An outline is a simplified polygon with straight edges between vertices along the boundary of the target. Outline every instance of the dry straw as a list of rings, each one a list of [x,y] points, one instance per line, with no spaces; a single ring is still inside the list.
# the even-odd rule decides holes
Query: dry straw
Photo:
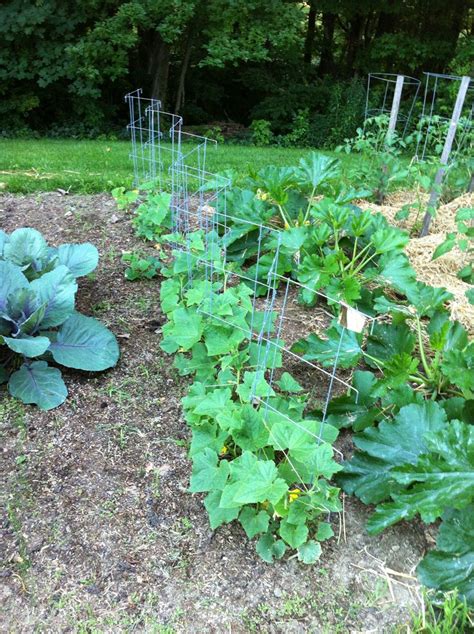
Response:
[[[457,319],[469,330],[470,334],[474,334],[474,306],[469,303],[465,292],[473,287],[457,278],[457,273],[461,268],[469,263],[469,255],[455,248],[450,252],[433,261],[432,257],[435,250],[444,240],[446,233],[456,231],[455,215],[460,208],[472,207],[474,203],[474,194],[467,193],[440,207],[431,226],[431,234],[422,238],[412,238],[406,248],[406,253],[420,280],[433,286],[445,288],[453,294],[453,299],[448,303],[453,319]],[[399,221],[394,218],[403,205],[412,204],[417,200],[414,192],[398,192],[387,197],[387,204],[380,206],[362,200],[357,203],[362,209],[368,209],[374,213],[381,212],[391,224],[404,229],[411,228],[416,218],[416,211],[411,209],[409,218]]]

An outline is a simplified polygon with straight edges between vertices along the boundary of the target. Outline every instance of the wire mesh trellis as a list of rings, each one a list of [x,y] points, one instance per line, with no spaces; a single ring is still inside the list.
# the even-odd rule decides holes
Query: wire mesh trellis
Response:
[[[221,326],[224,333],[248,344],[252,377],[249,388],[250,402],[262,413],[262,422],[276,446],[286,456],[298,482],[306,487],[305,479],[291,462],[286,449],[275,436],[275,421],[285,421],[320,444],[324,440],[329,401],[335,391],[352,391],[357,402],[358,392],[346,376],[341,375],[339,364],[342,344],[347,354],[352,343],[356,352],[358,344],[357,336],[373,322],[373,318],[355,310],[355,326],[350,308],[341,302],[298,282],[286,273],[282,261],[287,258],[283,243],[284,232],[281,228],[247,218],[227,209],[227,193],[231,184],[226,177],[206,171],[207,139],[182,132],[182,117],[161,111],[159,101],[143,99],[140,90],[126,96],[130,110],[131,153],[136,187],[151,179],[159,190],[169,188],[171,193],[172,245],[176,253],[184,257],[185,289],[192,289],[199,281],[203,286],[203,298],[199,311],[210,323]],[[337,307],[339,343],[326,367],[292,350],[294,342],[314,332],[324,333],[324,329],[335,321],[334,313],[328,309],[329,304]],[[297,371],[302,383],[313,395],[319,416],[300,418],[287,409],[278,397],[278,382],[285,370]],[[222,291],[242,284],[248,289],[243,298],[249,312],[245,319],[221,310]],[[229,250],[234,241],[251,235],[251,256],[246,263],[236,263]],[[315,307],[305,311],[297,302],[298,294],[303,290],[319,300]],[[229,385],[217,383],[205,387],[211,389],[225,388]],[[264,258],[262,249],[265,243],[267,247]]]
[[[460,108],[456,116],[456,124],[457,130],[453,137],[453,147],[449,154],[449,162],[453,161],[462,154],[472,154],[474,138],[472,123],[474,107],[474,83],[471,79],[458,76],[435,73],[425,72],[425,86],[422,109],[417,127],[417,141],[415,155],[418,159],[423,160],[429,155],[441,155],[444,144],[450,128],[453,124],[453,115],[462,85],[463,80],[468,83],[466,92],[460,103]]]
[[[387,133],[394,132],[402,139],[409,133],[412,123],[412,116],[414,112],[421,84],[420,80],[406,75],[387,73],[368,73],[366,101],[364,121],[366,126],[372,118],[383,116],[387,119]]]

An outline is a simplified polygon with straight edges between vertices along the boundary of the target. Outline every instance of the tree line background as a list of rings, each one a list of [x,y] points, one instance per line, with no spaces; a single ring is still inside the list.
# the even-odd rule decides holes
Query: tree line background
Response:
[[[69,136],[93,136],[123,129],[128,114],[123,99],[124,93],[142,86],[145,95],[161,99],[167,109],[183,114],[187,124],[200,125],[229,121],[247,126],[255,119],[269,120],[273,132],[297,141],[304,131],[306,143],[318,146],[333,144],[354,131],[364,111],[366,72],[401,72],[420,78],[423,71],[470,73],[474,56],[472,7],[471,0],[311,0],[303,3],[292,0],[46,0],[10,0],[0,5],[0,134],[12,135],[36,133]]]

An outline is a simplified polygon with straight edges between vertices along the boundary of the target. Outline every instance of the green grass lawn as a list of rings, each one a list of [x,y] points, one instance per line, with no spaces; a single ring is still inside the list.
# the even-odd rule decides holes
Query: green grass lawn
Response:
[[[0,190],[18,193],[55,190],[60,187],[73,193],[92,193],[108,191],[115,187],[123,185],[128,187],[132,184],[133,174],[133,166],[129,154],[131,145],[125,141],[30,139],[32,140],[2,139],[0,143]],[[219,172],[230,168],[243,172],[272,164],[283,166],[296,164],[301,157],[309,153],[310,149],[298,148],[258,147],[230,145],[210,146],[207,152],[206,169],[211,172]],[[346,165],[362,159],[361,155],[338,155]]]

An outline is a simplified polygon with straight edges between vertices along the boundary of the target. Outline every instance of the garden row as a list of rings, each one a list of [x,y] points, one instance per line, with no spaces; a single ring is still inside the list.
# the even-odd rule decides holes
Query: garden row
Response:
[[[297,550],[299,560],[310,564],[321,554],[320,542],[334,534],[325,515],[341,509],[336,484],[376,508],[366,527],[373,535],[400,521],[419,517],[428,524],[442,518],[437,546],[418,566],[419,577],[426,585],[447,590],[456,587],[471,604],[474,600],[473,554],[474,477],[474,345],[463,326],[452,319],[447,306],[451,293],[419,282],[403,250],[410,235],[389,225],[382,215],[360,210],[353,201],[375,193],[340,187],[338,162],[314,153],[295,168],[265,168],[235,185],[226,196],[226,216],[216,208],[214,225],[228,228],[214,239],[220,248],[211,253],[203,231],[189,233],[170,264],[162,268],[161,302],[169,321],[163,329],[162,349],[174,356],[180,374],[194,377],[182,407],[193,434],[190,453],[193,463],[190,491],[206,493],[205,504],[213,528],[238,518],[249,538],[258,537],[257,550],[266,561],[281,557],[288,548]],[[359,392],[335,396],[324,414],[321,407],[308,406],[308,394],[282,366],[279,343],[263,370],[258,364],[256,343],[248,335],[253,293],[259,289],[244,281],[228,287],[225,276],[212,284],[198,264],[213,259],[218,270],[222,252],[235,271],[266,286],[275,251],[275,231],[279,231],[278,275],[299,281],[301,310],[310,310],[326,295],[325,307],[335,316],[323,336],[313,333],[293,345],[293,352],[330,369],[338,355],[339,367],[351,369],[353,385]],[[150,196],[136,211],[134,223],[143,236],[145,223],[156,241],[167,224],[166,195]],[[339,319],[341,300],[374,317],[375,324],[367,336],[342,329]],[[472,249],[472,208],[458,211],[458,234],[450,235],[436,256],[459,242],[464,250]],[[341,428],[351,428],[356,449],[353,458],[340,465],[335,460],[332,446]],[[280,380],[272,387],[267,381],[275,366],[280,369]],[[472,265],[460,273],[472,284]],[[127,270],[130,277],[141,275],[138,265]],[[192,257],[193,279],[190,284],[187,273]],[[220,320],[209,316],[209,301]],[[147,275],[147,260],[142,260],[143,275]],[[259,223],[270,230],[262,235]],[[153,209],[158,210],[153,230]],[[165,237],[175,244],[178,236]]]
[[[268,562],[293,549],[304,564],[316,561],[321,553],[321,542],[332,536],[331,513],[340,512],[339,487],[376,507],[367,527],[374,534],[397,522],[420,516],[427,524],[442,519],[437,546],[417,567],[424,584],[446,590],[456,587],[469,603],[474,603],[473,551],[474,547],[474,344],[461,324],[452,319],[446,305],[451,296],[448,290],[420,283],[404,252],[409,235],[389,225],[384,216],[361,210],[353,201],[375,193],[340,186],[338,162],[314,153],[294,168],[267,167],[235,184],[226,195],[226,214],[216,207],[212,237],[201,229],[171,236],[170,195],[149,190],[142,192],[115,192],[122,208],[141,200],[132,218],[139,235],[160,245],[154,258],[127,253],[127,278],[165,276],[160,292],[162,308],[168,319],[163,329],[162,349],[174,356],[177,370],[193,379],[182,405],[192,433],[190,455],[193,465],[189,491],[206,493],[205,504],[212,528],[238,519],[249,538],[257,537],[257,551]],[[91,245],[65,245],[54,251],[31,229],[1,235],[0,264],[2,268],[0,300],[2,375],[13,395],[46,408],[57,406],[67,395],[57,369],[46,364],[50,361],[85,370],[102,370],[115,364],[119,352],[114,338],[103,326],[74,312],[75,277],[91,272],[98,261]],[[350,369],[357,396],[337,393],[327,408],[311,402],[305,389],[284,367],[280,338],[270,311],[255,312],[255,295],[271,276],[277,237],[279,254],[277,272],[280,280],[291,279],[301,285],[297,301],[308,315],[321,304],[334,317],[324,333],[313,333],[293,344],[292,352],[327,369],[333,367],[337,356],[340,368]],[[340,322],[341,300],[375,319],[373,329],[365,334],[343,329]],[[342,464],[336,461],[333,445],[341,428],[351,428],[356,449],[353,457]],[[459,239],[472,249],[472,209],[459,212],[460,236],[451,236],[443,249]],[[262,360],[258,343],[252,336],[252,327],[266,331],[271,351]],[[241,279],[237,284],[224,274],[208,277],[209,268],[223,270],[227,266]],[[472,269],[462,275],[472,283]],[[276,367],[278,381],[269,382]],[[245,276],[257,282],[256,286],[246,283]],[[171,256],[167,243],[177,246]]]

